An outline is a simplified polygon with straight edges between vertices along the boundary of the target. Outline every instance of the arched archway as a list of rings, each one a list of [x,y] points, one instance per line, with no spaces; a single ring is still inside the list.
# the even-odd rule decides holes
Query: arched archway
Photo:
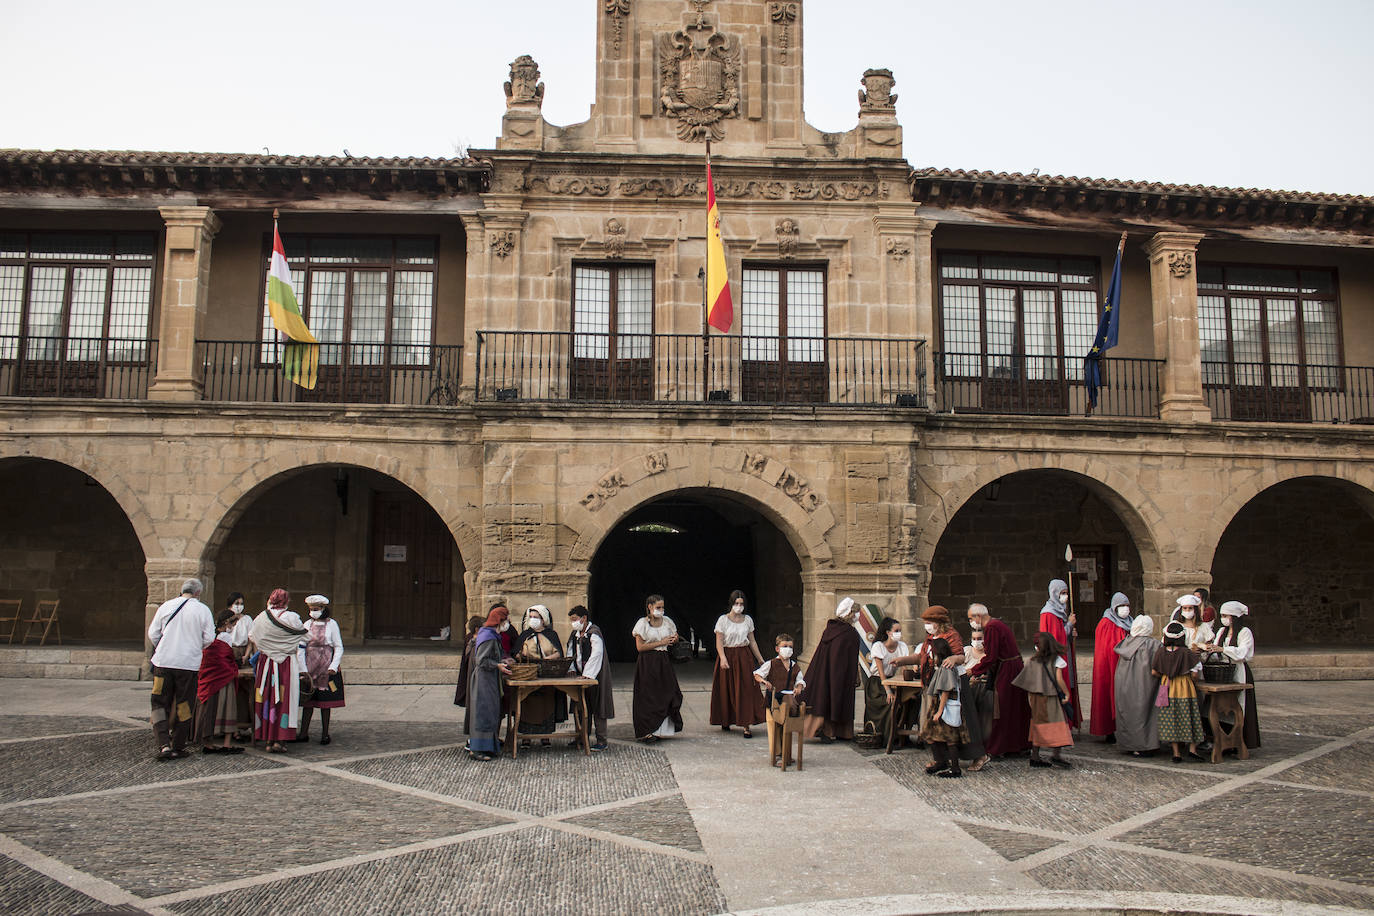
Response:
[[[756,502],[725,491],[694,487],[653,497],[622,516],[601,541],[590,564],[589,609],[602,628],[613,661],[634,660],[634,641],[629,632],[644,610],[644,599],[650,594],[663,594],[668,613],[685,638],[692,631],[704,645],[714,646],[714,622],[725,610],[730,592],[738,587],[747,594],[760,648],[768,656],[776,633],[786,632],[801,641],[803,625],[802,563],[781,530]]]
[[[1122,591],[1134,602],[1143,606],[1147,556],[1153,556],[1153,543],[1140,544],[1137,532],[1145,530],[1144,521],[1128,512],[1123,518],[1120,495],[1110,494],[1100,482],[1062,469],[1023,470],[993,479],[960,506],[942,532],[930,563],[930,601],[949,606],[956,617],[972,601],[984,602],[1024,640],[1038,631],[1038,618],[1050,579],[1066,578],[1065,547],[1072,545],[1075,558],[1075,602],[1082,633],[1090,633],[1114,591]]]
[[[143,545],[123,507],[102,484],[82,470],[57,461],[28,457],[0,459],[0,597],[21,599],[24,616],[29,616],[40,598],[60,599],[59,619],[63,638],[90,641],[141,641],[148,588]]]
[[[1294,477],[1265,488],[1247,501],[1229,521],[1218,542],[1212,560],[1212,603],[1217,606],[1227,600],[1240,600],[1253,610],[1248,622],[1261,645],[1274,646],[1312,644],[1374,644],[1374,530],[1374,492],[1350,481],[1324,476]]]
[[[263,480],[240,496],[222,518],[203,558],[215,564],[218,602],[232,591],[244,592],[250,609],[263,605],[270,590],[282,586],[292,592],[294,605],[313,591],[326,594],[346,639],[436,637],[446,625],[459,634],[467,613],[463,558],[445,521],[419,494],[395,478],[371,469],[345,464],[325,464],[293,468]]]

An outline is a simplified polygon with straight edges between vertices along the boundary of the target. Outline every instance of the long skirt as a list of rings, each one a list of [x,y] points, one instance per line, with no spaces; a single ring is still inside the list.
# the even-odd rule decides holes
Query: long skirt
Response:
[[[240,716],[239,710],[237,677],[199,706],[196,725],[195,740],[205,742],[217,737],[231,735],[237,730]]]
[[[1069,725],[1065,717],[1062,705],[1057,697],[1041,694],[1027,693],[1031,714],[1029,730],[1029,741],[1035,747],[1072,747],[1073,741]]]
[[[723,668],[718,659],[714,672],[710,702],[710,724],[717,726],[750,726],[763,723],[765,716],[762,696],[757,683],[752,679],[755,662],[750,646],[726,647],[722,658],[729,663],[729,668]]]
[[[982,683],[972,681],[965,673],[961,678],[961,690],[964,724],[968,732],[968,739],[959,746],[958,753],[959,759],[976,760],[987,753],[985,745],[985,728],[993,719],[995,700],[995,694]]]
[[[682,731],[684,726],[681,711],[683,697],[668,652],[655,649],[638,653],[633,688],[632,717],[636,738],[643,738],[652,735],[662,736]]]
[[[886,737],[888,732],[893,709],[885,688],[877,675],[872,676],[862,675],[864,700],[864,731]]]
[[[1164,678],[1167,683],[1168,705],[1159,709],[1158,720],[1158,734],[1161,743],[1194,744],[1205,739],[1199,707],[1196,688],[1190,676],[1186,675],[1178,678]]]
[[[254,741],[283,742],[294,740],[300,719],[300,688],[294,655],[275,662],[264,654],[259,656],[255,668],[254,705]]]

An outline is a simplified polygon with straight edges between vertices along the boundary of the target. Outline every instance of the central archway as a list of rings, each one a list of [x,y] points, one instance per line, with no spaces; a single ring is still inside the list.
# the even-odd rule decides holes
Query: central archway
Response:
[[[778,527],[747,499],[708,489],[687,489],[661,495],[639,505],[621,518],[602,540],[590,564],[589,607],[602,628],[612,661],[634,661],[635,651],[630,629],[642,614],[646,595],[663,594],[668,613],[684,638],[693,633],[702,646],[714,647],[714,621],[725,611],[729,593],[737,587],[747,594],[760,648],[769,657],[775,634],[785,632],[802,639],[803,601],[800,559]]]

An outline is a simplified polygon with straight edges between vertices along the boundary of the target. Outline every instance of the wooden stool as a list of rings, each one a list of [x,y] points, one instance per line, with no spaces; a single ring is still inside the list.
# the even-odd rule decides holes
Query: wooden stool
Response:
[[[3,629],[4,625],[8,623],[7,641],[12,644],[16,629],[21,616],[21,599],[0,599],[0,629]]]
[[[44,645],[51,629],[57,626],[57,643],[61,645],[60,624],[58,618],[59,600],[52,599],[38,600],[33,616],[27,623],[25,633],[20,644],[26,643],[35,627],[41,627],[41,632],[39,636],[39,646]]]
[[[780,768],[785,771],[792,760],[792,737],[796,737],[796,762],[798,772],[803,768],[803,754],[804,742],[803,725],[806,708],[805,704],[799,704],[794,712],[788,703],[781,703],[775,698],[767,714],[768,720],[767,724],[769,743],[770,765],[777,765],[781,756]]]
[[[1220,684],[1204,683],[1199,685],[1199,692],[1210,696],[1208,719],[1213,737],[1212,763],[1220,763],[1226,750],[1234,749],[1239,759],[1244,760],[1250,757],[1244,741],[1244,726],[1246,713],[1241,704],[1240,695],[1249,688],[1248,684]],[[1221,720],[1223,716],[1230,717],[1234,723],[1228,731]]]

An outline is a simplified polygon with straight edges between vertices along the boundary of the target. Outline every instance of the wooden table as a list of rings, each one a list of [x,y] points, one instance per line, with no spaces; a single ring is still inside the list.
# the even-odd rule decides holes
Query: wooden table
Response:
[[[598,680],[577,676],[554,678],[537,678],[522,680],[508,680],[507,685],[514,689],[515,702],[508,717],[506,736],[511,745],[512,759],[516,758],[519,740],[525,737],[547,739],[554,736],[547,734],[521,734],[517,731],[520,720],[521,707],[524,699],[537,690],[544,688],[552,688],[567,695],[571,703],[577,704],[575,715],[575,734],[586,755],[590,756],[590,747],[585,689],[597,685]]]
[[[895,695],[892,703],[887,740],[886,753],[892,754],[895,740],[898,735],[907,736],[919,734],[919,721],[916,728],[897,728],[897,707],[907,699],[903,692],[915,691],[918,695],[923,685],[920,680],[904,680],[900,678],[882,678],[881,683],[884,687],[891,688]]]
[[[1245,711],[1240,701],[1240,694],[1250,688],[1250,684],[1197,682],[1196,686],[1200,694],[1210,696],[1208,719],[1213,735],[1212,763],[1220,763],[1225,750],[1236,749],[1240,760],[1248,759],[1249,755],[1244,740]],[[1234,724],[1230,732],[1224,731],[1220,718],[1223,713],[1234,716]]]

